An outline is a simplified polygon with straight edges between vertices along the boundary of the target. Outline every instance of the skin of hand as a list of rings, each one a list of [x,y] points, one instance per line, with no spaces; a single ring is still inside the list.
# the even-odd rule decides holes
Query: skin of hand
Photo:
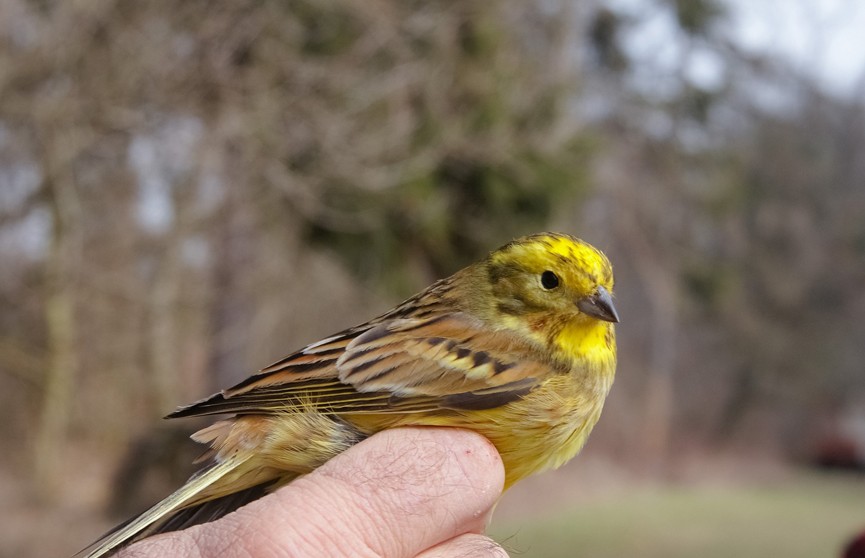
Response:
[[[117,558],[186,557],[192,558],[307,557],[374,557],[389,558],[504,557],[508,555],[499,545],[482,534],[504,485],[504,469],[500,457],[492,443],[474,432],[453,428],[412,427],[386,430],[350,448],[310,474],[218,520],[179,531],[149,538],[120,551]]]

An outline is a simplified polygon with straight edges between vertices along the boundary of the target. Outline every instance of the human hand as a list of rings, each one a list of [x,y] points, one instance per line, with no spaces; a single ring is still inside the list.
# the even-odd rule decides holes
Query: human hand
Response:
[[[116,558],[187,557],[191,558],[308,557],[371,557],[392,558],[507,557],[506,551],[482,533],[503,487],[504,471],[500,457],[490,442],[473,432],[451,428],[401,428],[384,431],[350,448],[313,472],[219,520],[142,541],[121,551]]]

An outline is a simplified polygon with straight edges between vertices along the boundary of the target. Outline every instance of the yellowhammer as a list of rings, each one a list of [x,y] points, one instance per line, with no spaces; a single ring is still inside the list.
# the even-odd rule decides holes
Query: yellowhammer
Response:
[[[172,413],[169,418],[230,413],[234,415],[194,434],[194,440],[210,445],[210,464],[169,497],[96,543],[87,556],[102,556],[127,543],[157,533],[180,529],[219,517],[317,467],[354,444],[382,429],[412,425],[454,426],[473,430],[487,437],[501,453],[508,487],[528,474],[563,465],[581,449],[598,418],[614,377],[616,358],[614,325],[619,319],[612,300],[613,276],[610,263],[598,249],[565,234],[544,233],[517,239],[488,255],[485,259],[439,281],[382,316],[305,347],[230,388]]]

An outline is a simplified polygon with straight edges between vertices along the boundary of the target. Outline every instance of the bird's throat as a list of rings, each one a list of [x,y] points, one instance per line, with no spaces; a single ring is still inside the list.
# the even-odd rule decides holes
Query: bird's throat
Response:
[[[599,370],[612,375],[615,369],[616,357],[616,346],[614,325],[608,322],[592,319],[588,320],[575,320],[567,323],[555,334],[551,340],[555,350],[562,358],[571,362],[575,367]]]

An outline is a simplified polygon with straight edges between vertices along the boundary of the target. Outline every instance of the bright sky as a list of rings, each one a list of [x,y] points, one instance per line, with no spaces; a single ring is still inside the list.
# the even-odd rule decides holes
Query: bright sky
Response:
[[[751,52],[787,58],[795,66],[816,77],[826,90],[841,95],[851,95],[858,90],[865,91],[865,0],[719,0],[730,8],[730,31],[741,47]],[[647,62],[647,73],[639,79],[651,85],[657,68],[673,69],[678,62],[678,45],[669,40],[673,24],[669,10],[659,10],[660,0],[611,0],[610,4],[626,13],[636,14],[641,23],[629,37],[629,51]],[[721,63],[709,52],[698,49],[692,55],[686,73],[697,82],[710,87],[718,80]]]
[[[734,9],[735,30],[742,46],[751,50],[780,54],[814,75],[831,91],[844,95],[854,94],[858,86],[860,92],[865,91],[865,3],[861,0],[726,0]]]

